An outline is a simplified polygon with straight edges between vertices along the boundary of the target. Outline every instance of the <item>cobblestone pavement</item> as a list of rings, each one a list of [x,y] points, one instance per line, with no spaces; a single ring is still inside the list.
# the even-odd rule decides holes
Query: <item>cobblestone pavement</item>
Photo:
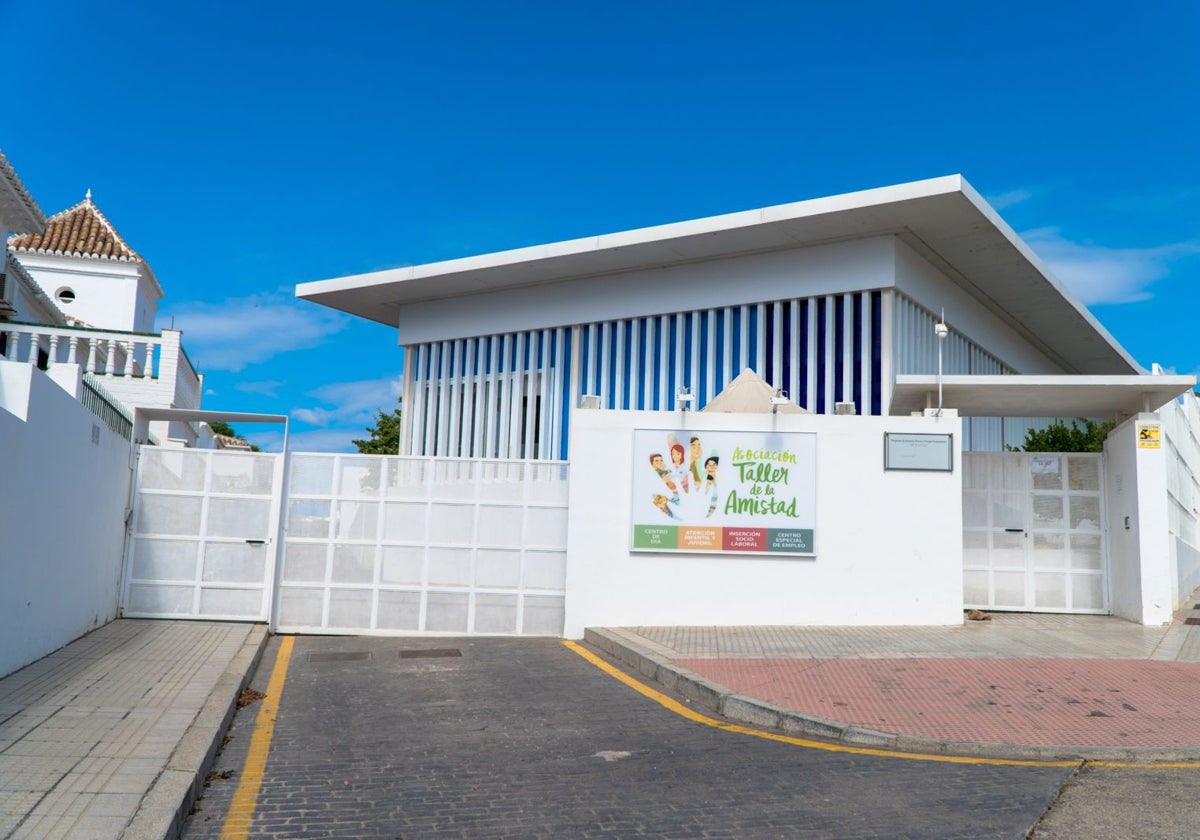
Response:
[[[1069,778],[1074,768],[943,763],[811,749],[728,732],[686,720],[629,689],[553,640],[501,639],[408,639],[297,637],[250,835],[254,838],[593,837],[753,838],[1023,838]],[[204,797],[185,828],[185,839],[219,837],[249,744],[258,703],[239,712]],[[280,641],[273,638],[252,685],[264,690]],[[462,657],[400,658],[400,649],[459,649]]]

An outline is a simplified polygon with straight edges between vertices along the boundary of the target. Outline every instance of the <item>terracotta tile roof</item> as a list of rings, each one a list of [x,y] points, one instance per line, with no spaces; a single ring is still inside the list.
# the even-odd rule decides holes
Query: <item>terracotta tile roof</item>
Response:
[[[213,434],[216,449],[226,449],[242,451],[251,451],[251,445],[245,439],[218,434]]]
[[[19,227],[18,233],[41,230],[46,221],[42,212],[14,170],[4,153],[0,150],[0,210],[9,222]]]
[[[143,259],[130,247],[92,201],[90,189],[85,200],[50,217],[43,232],[11,237],[7,245],[18,253],[24,252],[42,254],[81,256],[122,261],[139,262]]]

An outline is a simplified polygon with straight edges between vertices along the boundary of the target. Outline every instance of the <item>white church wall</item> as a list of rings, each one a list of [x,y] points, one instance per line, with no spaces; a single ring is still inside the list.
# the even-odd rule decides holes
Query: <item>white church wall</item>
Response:
[[[962,622],[961,424],[957,418],[720,414],[578,410],[571,422],[571,472],[565,636],[578,639],[586,626],[789,624],[828,625],[950,625]],[[816,432],[816,557],[636,552],[630,550],[634,429],[733,431]],[[953,434],[953,472],[884,471],[884,432]]]
[[[130,262],[22,253],[18,257],[22,264],[50,298],[55,301],[64,314],[100,329],[131,331],[148,331],[153,329],[153,316],[147,324],[138,319],[140,309],[153,309],[139,291],[141,277],[138,265]],[[63,288],[74,291],[75,299],[70,302],[63,301],[59,294]]]
[[[0,360],[0,460],[6,476],[20,477],[9,484],[0,508],[0,640],[0,675],[10,673],[116,617],[124,537],[124,518],[131,478],[129,442],[114,433],[49,376],[27,364]]]

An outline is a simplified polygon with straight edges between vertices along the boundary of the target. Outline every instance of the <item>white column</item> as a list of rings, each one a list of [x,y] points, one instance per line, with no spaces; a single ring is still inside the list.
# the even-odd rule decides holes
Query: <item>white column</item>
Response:
[[[871,415],[871,396],[873,384],[872,375],[872,297],[870,292],[860,292],[862,303],[861,341],[860,348],[861,357],[859,374],[861,381],[862,404],[858,408],[859,413],[863,415]]]
[[[700,314],[697,310],[685,315],[684,322],[688,328],[687,345],[690,349],[689,382],[690,391],[693,396],[693,402],[690,407],[691,410],[699,410],[699,398],[701,374],[699,358],[701,341],[700,330]]]
[[[770,384],[786,391],[789,397],[793,396],[788,383],[783,376],[783,355],[784,351],[783,332],[783,302],[776,301],[772,304],[770,318],[772,329],[772,346],[766,349],[770,354],[772,362],[772,380]],[[766,336],[765,325],[760,325],[760,335]]]
[[[805,361],[804,348],[800,346],[800,326],[799,315],[801,307],[801,300],[793,299],[789,303],[790,339],[789,345],[786,349],[790,363],[790,378],[787,384],[789,395],[793,401],[807,408],[804,404],[805,395],[800,393],[800,370]]]
[[[487,368],[487,338],[481,337],[475,340],[473,384],[474,392],[474,417],[470,450],[470,457],[475,458],[484,457],[484,433],[487,414],[487,389],[485,372]]]
[[[115,376],[115,370],[117,359],[117,343],[116,339],[109,339],[107,342],[107,356],[105,362],[105,377],[111,377]]]
[[[449,421],[446,431],[447,442],[445,454],[450,457],[461,457],[460,441],[461,423],[461,393],[462,379],[460,374],[463,364],[463,341],[459,339],[451,343],[450,348],[451,365],[448,380],[448,386],[450,390],[449,409]]]
[[[437,380],[440,348],[440,344],[432,341],[428,346],[428,351],[430,356],[428,364],[428,374],[425,379],[426,397],[426,403],[424,415],[424,443],[421,454],[425,456],[432,456],[436,454],[435,448],[436,440],[436,424],[435,419],[437,407]]]
[[[706,375],[705,402],[711,401],[716,394],[717,390],[716,384],[719,366],[716,336],[716,323],[718,316],[718,310],[709,308],[706,312],[706,332],[705,343]]]

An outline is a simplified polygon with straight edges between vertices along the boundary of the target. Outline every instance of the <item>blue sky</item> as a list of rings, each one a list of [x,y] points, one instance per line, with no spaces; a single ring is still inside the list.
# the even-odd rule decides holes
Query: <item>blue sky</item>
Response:
[[[395,331],[293,299],[296,283],[747,209],[960,172],[994,205],[1144,366],[1156,361],[1181,374],[1200,371],[1193,306],[1200,272],[1200,6],[1187,0],[1150,4],[1059,2],[689,2],[241,2],[182,3],[0,0],[8,61],[0,146],[48,215],[79,201],[87,190],[126,239],[149,261],[168,296],[160,303],[160,325],[181,327],[187,352],[206,376],[205,408],[291,414],[296,449],[350,451],[377,409],[394,407],[402,358]],[[249,426],[246,436],[271,448],[279,434]]]

